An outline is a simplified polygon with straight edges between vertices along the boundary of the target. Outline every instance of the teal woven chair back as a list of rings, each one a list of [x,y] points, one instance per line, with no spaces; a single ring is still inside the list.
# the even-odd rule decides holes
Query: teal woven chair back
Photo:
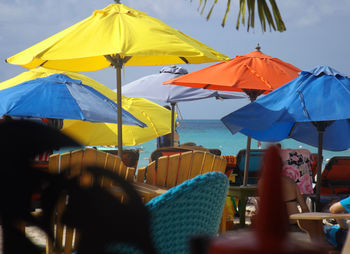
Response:
[[[227,177],[223,174],[218,172],[210,172],[186,181],[163,194],[153,199],[146,204],[151,213],[151,226],[152,236],[156,248],[159,254],[180,254],[189,253],[189,241],[190,237],[201,234],[213,235],[217,233],[224,206],[229,184]]]

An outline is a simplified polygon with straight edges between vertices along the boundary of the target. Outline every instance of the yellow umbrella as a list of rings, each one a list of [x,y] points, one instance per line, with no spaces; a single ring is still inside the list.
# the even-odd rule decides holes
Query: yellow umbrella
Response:
[[[169,125],[171,118],[171,114],[168,110],[161,106],[148,100],[140,98],[129,98],[122,96],[123,107],[141,121],[148,126],[143,128],[137,126],[123,125],[123,145],[132,146],[148,141],[162,135],[170,133],[171,129]],[[91,145],[95,146],[102,145],[116,145],[117,137],[117,124],[93,123],[85,121],[73,120],[64,120],[62,131],[66,134],[74,138],[81,143],[85,145]],[[83,81],[83,83],[92,87],[114,101],[116,100],[116,93],[112,90],[100,83],[82,74],[73,72],[52,70],[40,67],[41,68],[32,69],[4,82],[0,83],[0,90],[8,88],[29,80],[45,77],[57,73],[62,73],[74,79],[78,79]]]
[[[91,16],[72,26],[7,59],[8,63],[20,65],[27,68],[42,66],[48,68],[72,71],[94,71],[113,65],[117,71],[117,95],[118,113],[121,117],[121,68],[125,65],[132,66],[194,63],[195,64],[228,60],[228,57],[154,18],[149,16],[144,13],[128,7],[122,4],[112,4],[103,9],[94,11]],[[118,144],[120,155],[122,150],[122,135],[118,135]],[[122,125],[118,125],[118,133],[122,133]],[[122,123],[120,118],[117,123]]]

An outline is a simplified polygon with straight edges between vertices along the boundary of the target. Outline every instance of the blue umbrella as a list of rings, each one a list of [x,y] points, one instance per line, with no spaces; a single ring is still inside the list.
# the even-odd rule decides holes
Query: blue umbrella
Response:
[[[163,82],[188,73],[187,70],[181,67],[173,66],[168,67],[163,67],[159,73],[145,76],[123,86],[122,92],[124,96],[129,97],[143,98],[162,101],[171,104],[172,108],[172,123],[174,123],[174,109],[177,102],[183,102],[204,99],[213,97],[220,99],[235,99],[249,98],[246,94],[239,92],[229,92],[196,88],[174,85],[162,85]],[[172,133],[174,133],[174,127],[172,124]]]
[[[347,75],[343,74],[332,68],[327,66],[318,66],[313,69],[301,72],[298,77],[288,83],[265,96],[237,110],[222,118],[221,120],[232,133],[240,132],[246,135],[262,141],[279,141],[286,138],[291,138],[318,148],[317,184],[316,187],[316,204],[319,203],[321,169],[322,153],[322,149],[334,151],[341,151],[350,148],[350,110],[350,79]]]
[[[80,80],[73,79],[63,74],[54,74],[47,77],[30,80],[9,88],[0,91],[0,115],[7,115],[19,117],[34,117],[64,119],[75,119],[96,122],[117,123],[117,104],[102,94],[91,87],[83,84]],[[142,127],[147,126],[137,119],[127,111],[122,110],[123,124],[136,125]]]

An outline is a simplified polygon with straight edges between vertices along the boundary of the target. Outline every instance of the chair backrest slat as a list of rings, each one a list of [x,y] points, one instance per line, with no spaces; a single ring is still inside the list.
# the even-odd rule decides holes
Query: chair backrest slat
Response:
[[[116,159],[120,157],[118,157],[111,155],[107,153],[106,156],[105,160],[105,164],[104,168],[113,172],[115,172],[114,165],[115,167]],[[102,182],[102,186],[107,187],[113,186],[112,185],[112,180],[107,178],[103,178]]]
[[[168,163],[167,176],[166,183],[165,187],[170,188],[176,186],[177,182],[178,173],[179,169],[180,157],[181,154],[173,154],[175,155],[170,155],[168,158]]]
[[[205,156],[205,152],[201,151],[193,151],[192,161],[191,172],[190,171],[189,179],[193,178],[194,177],[201,174],[202,172],[204,156]]]
[[[152,184],[156,184],[156,166],[155,168],[156,164],[156,161],[153,161],[147,165],[146,172],[146,183]]]
[[[54,154],[50,156],[49,171],[51,173],[59,173],[59,168],[60,154]]]
[[[201,174],[207,173],[212,171],[213,169],[214,162],[215,156],[214,154],[209,153],[205,153]]]
[[[60,169],[56,172],[62,172],[66,170],[68,167],[69,169],[70,163],[70,152],[65,152],[67,153],[62,153],[60,156]],[[50,162],[49,163],[50,165]]]
[[[177,185],[178,185],[190,178],[189,177],[191,171],[192,161],[193,152],[191,151],[187,152],[185,152],[181,154],[181,157],[179,169],[177,181]]]
[[[146,169],[144,166],[143,168],[139,168],[137,169],[136,178],[136,182],[139,182],[143,183],[145,180],[146,173]]]
[[[159,157],[157,161],[156,176],[156,185],[163,186],[167,185],[166,184],[166,180],[168,167],[169,160],[168,162],[168,156],[161,156],[163,157]]]
[[[80,149],[78,150],[72,151],[70,154],[70,163],[69,161],[70,169],[70,176],[72,177],[81,175],[83,165],[82,164],[84,156],[84,150]]]

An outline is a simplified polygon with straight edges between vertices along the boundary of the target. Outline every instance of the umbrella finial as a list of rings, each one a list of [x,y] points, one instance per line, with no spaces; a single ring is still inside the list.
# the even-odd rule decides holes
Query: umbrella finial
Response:
[[[260,52],[261,50],[261,48],[259,43],[257,43],[257,45],[255,49]]]
[[[115,3],[120,4],[120,0],[114,0]]]

